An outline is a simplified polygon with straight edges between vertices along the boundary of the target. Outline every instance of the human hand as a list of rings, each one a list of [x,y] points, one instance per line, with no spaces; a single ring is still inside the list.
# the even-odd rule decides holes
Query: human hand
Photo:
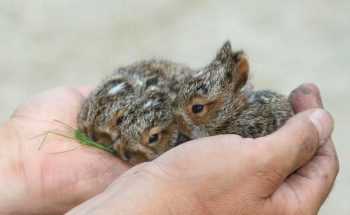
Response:
[[[0,188],[1,192],[0,199],[0,214],[61,214],[89,198],[104,190],[115,178],[128,169],[127,165],[108,153],[93,148],[83,147],[73,140],[55,135],[49,135],[45,141],[43,149],[38,149],[43,137],[34,137],[47,131],[62,130],[63,126],[54,122],[54,119],[76,127],[76,117],[80,108],[83,98],[87,95],[88,89],[59,88],[42,94],[30,100],[18,108],[10,119],[0,129]]]
[[[322,107],[318,89],[313,85],[303,85],[292,93],[291,98],[296,112],[300,112],[286,123],[283,127],[274,133],[265,137],[254,139],[245,139],[235,135],[224,135],[200,139],[189,142],[173,149],[151,162],[137,166],[129,170],[102,193],[72,210],[69,214],[238,214],[316,214],[322,204],[330,192],[339,168],[337,157],[331,138],[333,123],[331,116],[322,109],[309,109]]]

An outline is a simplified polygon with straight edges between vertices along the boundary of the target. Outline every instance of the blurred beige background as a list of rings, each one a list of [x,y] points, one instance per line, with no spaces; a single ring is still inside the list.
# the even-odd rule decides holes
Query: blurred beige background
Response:
[[[158,56],[189,64],[198,67],[208,63],[225,39],[230,39],[234,47],[244,49],[250,57],[253,75],[252,80],[258,88],[268,88],[287,93],[303,82],[315,82],[321,87],[327,109],[333,113],[336,121],[335,140],[341,163],[341,170],[333,192],[321,211],[322,215],[331,214],[346,215],[350,214],[350,146],[346,140],[346,122],[349,123],[350,96],[350,64],[349,60],[350,42],[350,0],[340,0],[280,1],[276,0],[254,1],[193,1],[187,0],[167,1],[163,0],[149,1],[117,0],[94,1],[90,0],[0,0],[0,122],[5,121],[17,105],[26,100],[31,96],[47,89],[63,85],[93,85],[119,65],[127,64],[140,59]]]

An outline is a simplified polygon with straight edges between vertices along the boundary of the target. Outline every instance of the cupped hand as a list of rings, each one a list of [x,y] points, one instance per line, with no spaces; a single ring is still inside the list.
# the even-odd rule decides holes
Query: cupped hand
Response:
[[[169,151],[155,160],[132,168],[119,178],[102,193],[72,210],[69,214],[239,214],[316,214],[330,192],[339,168],[337,157],[331,138],[333,123],[331,116],[323,110],[318,89],[313,85],[303,85],[293,92],[290,97],[294,106],[295,111],[299,113],[289,120],[281,129],[270,135],[255,139],[245,139],[235,135],[225,135],[205,138],[192,141],[175,148]]]
[[[90,89],[84,88],[71,88],[63,87],[49,91],[31,99],[17,109],[10,119],[0,129],[0,188],[1,192],[0,199],[0,214],[12,213],[17,214],[60,214],[104,190],[114,179],[127,170],[128,166],[106,152],[91,148],[82,146],[75,140],[50,133],[44,141],[45,133],[55,131],[71,137],[72,129],[68,129],[57,121],[76,127],[76,118],[82,102]]]

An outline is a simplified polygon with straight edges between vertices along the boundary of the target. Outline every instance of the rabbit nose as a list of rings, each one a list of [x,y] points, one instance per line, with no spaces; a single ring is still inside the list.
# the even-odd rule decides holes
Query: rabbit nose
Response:
[[[190,140],[191,140],[189,137],[181,133],[179,133],[176,140],[175,146],[177,146],[181,144]]]
[[[174,117],[176,117],[176,122],[178,126],[178,130],[181,132],[178,132],[183,134],[181,135],[184,135],[188,137],[189,136],[191,136],[191,130],[188,124],[185,120],[183,116],[179,114],[178,114]]]
[[[121,139],[123,138],[119,138],[113,142],[113,148],[118,156],[122,159],[122,160],[127,161],[130,159],[130,154],[127,150],[126,146],[127,144],[126,142]]]

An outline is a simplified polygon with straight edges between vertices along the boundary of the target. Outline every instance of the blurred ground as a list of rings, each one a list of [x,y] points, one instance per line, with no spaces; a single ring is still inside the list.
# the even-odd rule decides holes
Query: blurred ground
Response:
[[[118,66],[140,59],[158,56],[189,64],[195,67],[203,66],[211,59],[224,40],[230,39],[234,47],[245,49],[250,57],[253,75],[252,80],[258,88],[270,88],[286,93],[303,82],[316,82],[321,88],[327,109],[335,116],[336,128],[334,138],[341,161],[341,171],[333,192],[321,211],[321,215],[332,214],[343,215],[350,214],[350,147],[346,140],[346,122],[350,123],[350,84],[350,65],[348,52],[350,48],[350,1],[346,0],[328,1],[330,0],[290,1],[267,0],[263,1],[199,1],[182,0],[172,1],[158,0],[154,1],[114,0],[97,1],[87,0],[53,0],[49,1],[37,0],[0,0],[0,123],[7,119],[17,105],[35,94],[47,89],[62,85],[93,85]]]

